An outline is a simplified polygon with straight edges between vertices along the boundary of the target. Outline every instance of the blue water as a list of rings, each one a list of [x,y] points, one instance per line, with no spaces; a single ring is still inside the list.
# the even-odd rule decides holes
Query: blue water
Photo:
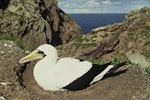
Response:
[[[76,22],[82,29],[84,33],[87,33],[91,31],[89,30],[91,30],[98,27],[103,26],[110,24],[119,23],[123,21],[125,17],[126,14],[69,14]]]

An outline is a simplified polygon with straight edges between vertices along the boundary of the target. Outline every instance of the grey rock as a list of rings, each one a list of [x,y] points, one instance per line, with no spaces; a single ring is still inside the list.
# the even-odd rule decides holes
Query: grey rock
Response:
[[[38,46],[44,43],[50,43],[54,45],[58,45],[69,42],[71,40],[81,34],[82,34],[82,31],[80,27],[66,14],[61,10],[58,8],[58,4],[57,0],[24,0],[26,1],[18,0],[10,0],[6,8],[3,12],[4,13],[2,18],[0,18],[0,30],[7,33],[9,35],[13,37],[18,37],[23,40],[24,43],[27,48],[28,49],[32,50],[36,48]]]

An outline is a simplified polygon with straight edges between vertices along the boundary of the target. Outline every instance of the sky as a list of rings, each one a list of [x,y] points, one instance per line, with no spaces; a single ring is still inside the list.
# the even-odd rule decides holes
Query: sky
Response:
[[[145,6],[146,6],[150,7],[150,0],[56,0],[58,1],[58,5],[60,9],[61,9],[66,13],[70,14],[75,13],[127,13],[132,10],[137,10]]]

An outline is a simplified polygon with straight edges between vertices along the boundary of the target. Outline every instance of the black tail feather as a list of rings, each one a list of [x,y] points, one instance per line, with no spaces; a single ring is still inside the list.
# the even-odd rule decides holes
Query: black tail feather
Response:
[[[112,73],[113,72],[119,68],[125,65],[126,63],[127,62],[123,62],[115,65],[114,66],[111,70],[110,68],[110,71],[107,73]]]
[[[128,69],[124,69],[116,72],[114,74],[114,71],[123,66],[127,63],[125,62],[120,63],[115,65],[114,66],[111,70],[110,68],[110,71],[102,78],[104,79],[110,77],[116,76],[126,72]]]

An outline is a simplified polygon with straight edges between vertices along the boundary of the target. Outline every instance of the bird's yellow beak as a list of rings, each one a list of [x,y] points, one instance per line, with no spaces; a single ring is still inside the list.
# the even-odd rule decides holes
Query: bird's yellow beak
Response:
[[[20,65],[21,64],[34,60],[38,59],[42,59],[44,57],[43,54],[37,53],[40,51],[37,50],[35,50],[29,54],[21,59],[19,61]]]

